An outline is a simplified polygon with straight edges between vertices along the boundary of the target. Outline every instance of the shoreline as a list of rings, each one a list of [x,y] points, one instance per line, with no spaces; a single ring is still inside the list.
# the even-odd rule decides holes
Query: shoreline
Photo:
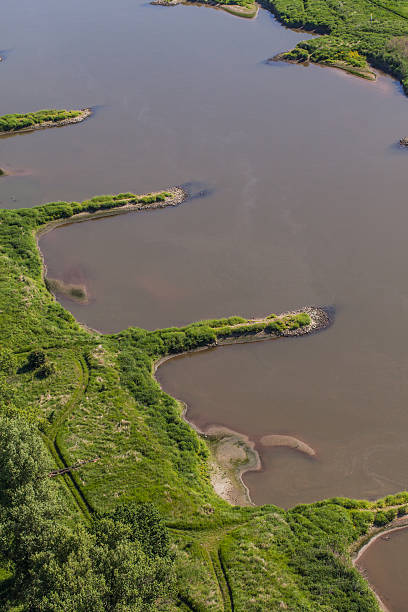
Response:
[[[70,217],[59,219],[55,221],[51,221],[39,228],[36,232],[36,236],[40,238],[58,227],[65,226],[86,221],[94,220],[106,217],[114,216],[131,212],[137,212],[154,209],[170,207],[171,206],[175,207],[187,200],[190,195],[181,187],[178,186],[164,190],[171,195],[163,201],[155,202],[147,204],[141,203],[130,203],[131,198],[125,198],[128,202],[122,206],[104,210],[98,210],[94,212],[81,212]],[[162,193],[160,191],[154,192],[148,195],[156,195]]]
[[[258,16],[260,7],[258,3],[254,2],[253,8],[246,7],[238,4],[225,4],[211,0],[205,1],[185,0],[152,0],[149,4],[156,6],[176,6],[180,5],[191,6],[198,6],[209,7],[222,10],[236,17],[254,19]]]
[[[332,64],[321,62],[314,62],[310,60],[302,61],[298,61],[286,58],[285,55],[290,52],[283,51],[267,59],[265,63],[280,62],[289,64],[300,65],[307,67],[311,64],[327,68],[333,68],[365,80],[373,82],[377,82],[377,74],[372,70],[360,70],[347,65],[346,63],[338,62]],[[311,33],[305,30],[300,30],[302,33]]]
[[[165,191],[171,195],[163,201],[155,202],[147,204],[141,203],[137,203],[133,204],[129,203],[119,207],[111,209],[92,212],[81,212],[69,218],[63,218],[55,221],[51,221],[38,229],[35,233],[36,246],[42,263],[42,279],[55,300],[58,301],[56,293],[49,288],[47,284],[47,280],[51,280],[55,283],[59,283],[62,286],[69,285],[60,279],[47,279],[47,275],[48,271],[44,256],[40,247],[40,239],[42,237],[55,229],[76,223],[94,220],[102,218],[146,210],[161,208],[165,208],[171,206],[176,207],[188,199],[189,195],[182,187],[174,187]],[[78,322],[78,324],[98,335],[103,335],[103,333]],[[155,192],[150,195],[155,195],[162,192]],[[82,305],[88,302],[81,301]],[[65,295],[69,299],[73,299],[66,295]],[[79,300],[72,300],[78,302]]]
[[[73,117],[67,118],[56,122],[52,121],[44,122],[19,129],[15,129],[6,131],[0,133],[0,137],[17,134],[30,132],[38,130],[50,128],[55,127],[62,127],[67,125],[76,124],[84,121],[90,117],[93,113],[92,108],[86,108],[80,110],[80,115]]]
[[[362,546],[355,551],[352,560],[352,564],[369,586],[377,600],[379,606],[382,612],[391,612],[390,608],[385,604],[375,586],[370,582],[365,574],[365,569],[358,564],[361,558],[366,551],[374,542],[385,534],[408,529],[408,516],[404,516],[396,519],[382,528],[377,528],[369,535],[369,539],[364,538],[362,542]]]
[[[259,452],[256,448],[256,444],[246,435],[221,425],[210,425],[203,431],[187,417],[188,405],[180,399],[176,398],[181,408],[181,416],[206,442],[211,454],[209,463],[211,483],[216,493],[223,499],[232,505],[257,505],[252,501],[249,489],[243,480],[243,476],[249,471],[261,471],[263,466]],[[254,336],[245,336],[217,341],[216,343],[180,353],[165,355],[154,362],[152,374],[161,389],[166,393],[156,375],[160,366],[168,360],[223,346],[269,340],[276,340],[282,337],[294,337],[316,333],[330,326],[331,320],[328,314],[323,308],[309,306],[302,309],[298,309],[280,314],[278,318],[303,312],[310,314],[311,324],[295,330],[284,330],[280,336],[260,332]],[[264,446],[291,448],[312,458],[316,457],[316,451],[303,441],[293,436],[276,434],[263,435]],[[248,319],[248,323],[263,322],[267,323],[268,319]]]

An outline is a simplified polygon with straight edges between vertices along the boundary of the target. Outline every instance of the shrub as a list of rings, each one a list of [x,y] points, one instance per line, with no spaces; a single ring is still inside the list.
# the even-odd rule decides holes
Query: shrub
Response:
[[[42,379],[46,378],[55,373],[56,369],[55,364],[52,362],[47,362],[37,370],[36,375],[37,377]]]
[[[46,363],[46,355],[44,351],[42,350],[34,350],[29,354],[28,359],[28,365],[30,369],[36,369],[42,366]]]
[[[230,331],[231,335],[236,336],[248,335],[255,334],[260,332],[264,330],[264,325],[261,323],[257,324],[243,325],[242,326],[231,328]]]
[[[280,335],[286,327],[286,324],[281,320],[277,319],[277,320],[270,323],[265,326],[264,331],[267,333],[271,334]]]
[[[380,527],[384,526],[392,521],[396,517],[397,513],[396,509],[391,509],[387,511],[378,511],[375,515],[374,520],[374,524],[376,527]]]
[[[296,320],[298,323],[300,327],[306,326],[310,324],[311,323],[311,319],[309,315],[306,313],[300,313],[296,315]]]

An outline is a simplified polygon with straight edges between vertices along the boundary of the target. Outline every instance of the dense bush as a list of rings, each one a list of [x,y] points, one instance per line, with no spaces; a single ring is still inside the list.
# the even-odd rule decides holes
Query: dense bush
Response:
[[[29,355],[27,360],[28,366],[31,369],[36,369],[46,364],[46,353],[42,350],[33,350]]]
[[[24,420],[0,418],[0,555],[12,564],[13,577],[9,585],[9,593],[24,611],[41,610],[45,612],[97,612],[127,610],[139,611],[156,610],[156,604],[162,596],[169,594],[173,579],[168,535],[160,516],[152,505],[121,507],[112,516],[96,517],[89,528],[81,523],[71,530],[65,526],[56,487],[46,475],[51,466],[40,437]]]
[[[46,378],[50,376],[56,372],[56,367],[54,363],[52,362],[47,361],[37,370],[36,375],[39,378]]]
[[[398,512],[394,509],[390,509],[386,511],[379,511],[375,514],[374,519],[374,524],[376,527],[380,527],[384,526],[389,523],[396,518]]]

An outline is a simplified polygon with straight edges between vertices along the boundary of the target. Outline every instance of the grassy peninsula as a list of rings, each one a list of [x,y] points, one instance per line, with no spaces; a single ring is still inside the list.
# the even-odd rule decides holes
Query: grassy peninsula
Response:
[[[0,590],[2,609],[77,612],[112,610],[230,612],[262,612],[266,610],[370,612],[380,609],[372,592],[352,564],[352,553],[376,528],[381,529],[406,512],[407,492],[374,503],[338,498],[285,510],[275,506],[251,507],[232,506],[214,493],[209,466],[209,449],[205,441],[183,420],[178,402],[160,389],[153,375],[155,362],[166,356],[214,344],[227,339],[263,334],[267,337],[296,333],[312,323],[307,311],[252,321],[237,316],[152,331],[134,327],[109,336],[86,330],[51,295],[44,280],[43,263],[36,242],[37,234],[63,223],[76,222],[106,214],[179,204],[184,199],[181,189],[140,196],[130,193],[93,198],[84,202],[56,202],[27,209],[0,210],[0,480],[0,552],[2,563]],[[81,466],[51,478],[54,469]]]
[[[21,114],[17,113],[0,116],[0,133],[10,133],[19,131],[27,131],[41,128],[61,126],[81,122],[91,115],[91,109],[73,110],[58,110],[52,109],[50,110],[42,110],[35,112]]]
[[[212,0],[154,0],[150,3],[154,5],[171,6],[175,6],[181,4],[194,4],[213,7],[222,9],[229,13],[238,17],[253,18],[257,16],[258,12],[258,6],[255,0],[224,0],[220,1]]]
[[[366,78],[373,78],[369,65],[383,70],[400,81],[406,94],[408,93],[408,9],[406,0],[311,0],[263,0],[263,5],[274,13],[281,22],[288,27],[304,29],[322,35],[310,40],[301,42],[291,51],[280,56],[283,59],[299,62],[313,62],[340,68]]]

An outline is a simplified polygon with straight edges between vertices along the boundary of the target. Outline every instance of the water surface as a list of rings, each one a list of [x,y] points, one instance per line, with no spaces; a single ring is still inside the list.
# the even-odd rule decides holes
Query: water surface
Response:
[[[406,566],[408,542],[408,529],[404,529],[385,534],[373,542],[360,557],[358,564],[360,570],[377,592],[389,612],[407,612],[408,586]]]
[[[41,241],[50,277],[87,285],[91,300],[88,306],[62,301],[82,322],[108,333],[132,325],[150,328],[183,324],[196,319],[231,314],[262,315],[308,304],[335,304],[337,320],[330,330],[312,337],[221,349],[166,363],[158,373],[165,388],[191,405],[189,416],[199,425],[222,424],[248,434],[258,443],[265,471],[245,476],[255,501],[290,505],[338,494],[370,498],[407,488],[408,372],[405,325],[408,315],[408,288],[406,279],[408,210],[406,192],[408,154],[394,145],[408,130],[408,105],[395,81],[382,76],[376,85],[327,68],[264,63],[265,59],[296,44],[304,35],[281,28],[264,10],[255,21],[242,20],[220,11],[196,7],[154,7],[136,0],[72,2],[63,6],[49,0],[15,2],[4,0],[3,11],[9,17],[0,24],[1,47],[11,50],[0,68],[2,87],[0,114],[41,108],[98,106],[94,117],[80,125],[0,139],[0,165],[32,172],[0,179],[0,205],[14,207],[61,199],[83,199],[96,194],[131,190],[141,193],[191,181],[210,189],[210,196],[188,202],[177,208],[67,226],[45,236]],[[260,436],[274,433],[298,436],[318,451],[314,460],[290,450],[260,448]]]

